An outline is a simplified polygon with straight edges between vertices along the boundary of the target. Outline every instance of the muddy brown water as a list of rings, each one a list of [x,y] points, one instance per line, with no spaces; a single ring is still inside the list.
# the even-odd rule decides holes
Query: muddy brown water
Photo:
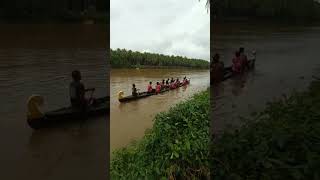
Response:
[[[215,28],[213,36],[214,41],[210,43],[213,45],[212,54],[217,52],[221,54],[222,58],[226,65],[230,65],[233,54],[240,46],[245,47],[248,54],[253,50],[257,50],[257,59],[255,69],[241,77],[234,78],[222,83],[217,86],[211,88],[212,113],[211,120],[211,133],[220,133],[225,130],[231,130],[240,126],[242,123],[238,116],[249,116],[251,112],[260,111],[265,107],[266,102],[271,101],[276,98],[280,98],[282,94],[290,93],[294,91],[300,91],[306,89],[312,79],[312,75],[319,74],[319,67],[320,63],[319,58],[320,26],[314,25],[303,26],[299,25],[268,24],[238,23],[230,23],[228,24],[219,24],[214,26]]]
[[[143,137],[145,130],[152,127],[154,118],[156,114],[167,110],[174,105],[190,97],[196,93],[205,90],[209,87],[209,70],[174,69],[112,69],[110,76],[110,119],[110,140],[111,152],[127,145],[134,140],[138,140]],[[137,88],[145,92],[149,81],[153,81],[153,84],[160,80],[170,78],[172,77],[181,79],[185,76],[191,80],[189,85],[158,95],[152,96],[135,101],[124,103],[120,103],[118,100],[118,92],[123,91],[127,95],[131,94],[132,83],[135,83]]]
[[[0,136],[2,144],[0,150],[0,157],[1,179],[8,179],[52,179],[105,179],[107,170],[107,154],[108,150],[107,135],[107,116],[91,119],[82,123],[73,123],[48,129],[42,129],[35,131],[26,124],[27,102],[28,97],[33,94],[42,95],[45,99],[45,109],[52,110],[69,105],[68,88],[71,79],[70,75],[72,70],[78,69],[82,72],[83,80],[86,86],[96,88],[95,97],[105,96],[109,93],[105,43],[107,39],[101,40],[101,38],[106,37],[106,27],[97,25],[19,25],[0,25],[1,44],[0,49],[0,92],[2,103],[0,110]]]

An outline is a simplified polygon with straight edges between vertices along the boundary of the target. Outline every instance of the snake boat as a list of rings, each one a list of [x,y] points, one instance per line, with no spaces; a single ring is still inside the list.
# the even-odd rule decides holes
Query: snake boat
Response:
[[[118,94],[118,100],[121,102],[127,102],[140,99],[151,96],[158,94],[154,92],[151,93],[147,92],[142,92],[137,94],[139,95],[135,96],[131,95],[129,96],[125,96],[124,98],[123,94],[124,95],[123,91],[120,91]],[[190,83],[190,79],[186,81],[188,82],[186,83],[180,83],[180,86],[177,88],[188,85]],[[164,89],[159,93],[163,93],[174,89],[166,88]],[[175,89],[177,89],[176,87]]]

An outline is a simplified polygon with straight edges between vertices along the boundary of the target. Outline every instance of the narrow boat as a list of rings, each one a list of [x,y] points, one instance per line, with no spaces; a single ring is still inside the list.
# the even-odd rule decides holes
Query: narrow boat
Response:
[[[121,90],[118,94],[118,100],[121,102],[126,102],[136,100],[147,97],[158,94],[154,92],[151,93],[145,92],[138,93],[137,97],[132,95],[124,97],[124,94]],[[186,85],[190,83],[190,79],[186,81],[188,82],[184,84],[182,82],[178,88]],[[159,93],[163,93],[172,90],[169,88],[167,88],[163,90]],[[176,87],[175,89],[177,89]]]
[[[102,115],[109,113],[109,104],[110,100],[109,96],[96,99],[93,104],[88,107],[85,112],[81,112],[77,110],[72,107],[66,107],[44,113],[39,109],[44,103],[44,97],[37,95],[32,95],[29,99],[27,105],[28,107],[27,122],[30,127],[34,129],[38,129],[42,127],[50,127],[55,124],[60,123],[58,124],[65,122],[85,120],[90,117]]]
[[[228,66],[230,67],[225,67],[224,70],[224,76],[222,80],[222,82],[227,80],[231,78],[242,74],[233,73],[232,68],[232,66]],[[256,60],[256,53],[254,50],[252,53],[253,57],[252,59],[248,61],[249,65],[247,71],[249,71],[253,69],[254,69]],[[214,85],[219,84],[219,82],[217,83],[213,83]]]

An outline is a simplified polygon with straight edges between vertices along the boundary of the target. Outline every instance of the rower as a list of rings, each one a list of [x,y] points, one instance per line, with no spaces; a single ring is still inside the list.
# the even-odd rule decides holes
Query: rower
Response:
[[[82,110],[84,110],[85,109],[87,105],[91,103],[92,97],[88,100],[85,97],[85,93],[89,91],[94,92],[95,88],[85,89],[85,87],[81,81],[81,75],[80,71],[76,70],[72,72],[72,76],[73,80],[70,84],[69,91],[70,95],[70,99],[72,107],[79,108]]]
[[[243,70],[250,67],[249,66],[249,65],[247,56],[245,55],[244,48],[242,47],[240,47],[239,50],[242,67],[242,71]]]
[[[176,88],[176,84],[172,78],[170,85],[170,89],[175,89]]]
[[[157,90],[155,90],[157,94],[161,92],[161,86],[159,82],[157,82],[156,89]]]
[[[150,80],[148,87],[147,86],[147,91],[148,93],[152,93],[154,90],[152,87],[152,82]]]
[[[235,73],[241,73],[242,71],[242,65],[240,57],[240,53],[238,50],[235,54],[235,56],[232,61],[233,65],[232,63],[232,71]]]
[[[220,61],[220,56],[219,54],[215,54],[213,58],[213,61],[211,67],[212,65],[212,81],[213,83],[217,83],[222,81],[224,76],[224,63]]]
[[[137,96],[139,94],[137,92],[138,90],[135,85],[136,84],[132,84],[132,96]]]
[[[171,81],[170,83],[174,83],[174,80],[172,76]]]
[[[161,85],[161,89],[165,88],[165,80],[163,78]]]
[[[180,81],[178,77],[176,80],[176,86],[179,87],[180,85]]]
[[[167,79],[166,82],[165,86],[166,86],[167,89],[169,86],[169,79]]]

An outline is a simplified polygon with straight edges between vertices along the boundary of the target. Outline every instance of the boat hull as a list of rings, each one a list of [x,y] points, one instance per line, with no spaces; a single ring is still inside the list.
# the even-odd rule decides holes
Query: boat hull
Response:
[[[85,112],[82,112],[71,107],[67,107],[58,109],[53,111],[46,112],[45,114],[42,118],[36,119],[27,119],[28,124],[31,128],[36,129],[37,129],[45,127],[51,127],[60,124],[68,122],[81,121],[87,120],[90,117],[92,117],[104,115],[108,113],[109,111],[109,101],[110,103],[109,97],[102,97],[104,98],[100,98],[96,99],[95,103],[94,103],[87,108]]]

